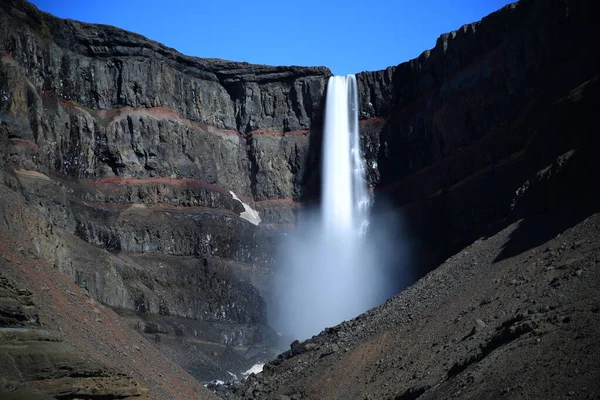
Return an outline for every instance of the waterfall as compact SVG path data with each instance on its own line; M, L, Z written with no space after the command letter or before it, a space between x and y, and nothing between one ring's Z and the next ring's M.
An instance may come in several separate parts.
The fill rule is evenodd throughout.
M387 299L386 285L379 256L386 246L385 240L369 243L371 236L369 221L371 198L366 184L365 171L359 138L357 81L354 75L330 77L328 84L323 135L322 190L321 208L317 213L307 212L300 219L297 230L286 237L280 248L273 316L270 321L275 328L288 337L305 339L328 327L352 318Z
M358 120L358 96L356 79L354 75L336 76L329 78L326 101L323 150L323 188L322 211L323 231L326 236L339 235L343 236L357 234L363 237L368 226L368 213L371 202L367 187L365 176L365 169L360 144Z

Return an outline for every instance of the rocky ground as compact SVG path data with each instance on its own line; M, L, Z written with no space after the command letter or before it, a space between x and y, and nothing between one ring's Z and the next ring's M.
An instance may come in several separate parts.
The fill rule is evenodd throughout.
M32 293L25 288L17 288L5 276L0 276L0 369L2 373L0 395L4 399L30 398L35 399L66 398L95 398L99 397L122 398L146 398L147 389L130 376L108 367L88 356L82 354L75 348L62 340L60 336L43 329L39 321L38 310L31 298Z
M191 376L165 355L152 343L127 326L112 310L100 303L25 246L0 233L0 372L0 398L52 398L69 399L130 398L181 399L212 398L211 394Z
M600 399L600 300L600 215L597 199L586 199L549 214L530 215L487 237L483 237L450 258L435 270L381 306L321 333L302 343L294 342L288 351L266 365L264 371L233 387L222 387L216 393L225 398L264 399L433 399L449 398L470 399L561 399L565 398Z
M123 310L117 310L118 315L131 327L136 330L148 340L154 342L159 349L199 381L206 384L214 380L229 381L233 379L243 379L243 373L253 365L266 362L278 355L275 345L278 339L274 331L266 325L229 324L191 320L185 318L165 316L156 316L149 314L138 314Z

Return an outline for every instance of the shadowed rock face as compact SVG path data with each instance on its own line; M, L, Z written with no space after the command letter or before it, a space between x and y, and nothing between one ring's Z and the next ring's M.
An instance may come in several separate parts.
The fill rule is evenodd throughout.
M581 150L598 145L594 129L595 114L589 108L595 100L595 87L600 68L597 48L588 46L584 38L598 36L598 26L591 18L591 5L584 1L548 1L525 0L507 6L477 22L465 25L456 31L441 36L433 49L426 51L418 58L383 71L358 74L361 92L362 132L370 182L375 186L375 197L401 207L412 235L420 243L415 252L423 270L433 267L457 250L484 233L489 223L507 216L514 193L529 176L550 163L559 155L574 149ZM573 94L587 91L588 97Z
M217 392L224 399L328 399L407 399L540 398L559 399L567 397L585 399L598 397L600 393L597 377L600 367L600 308L597 295L600 284L600 218L597 196L594 200L596 213L585 208L584 201L548 214L530 215L489 237L475 242L448 259L435 270L384 304L339 325L326 330L303 343L293 342L290 349L265 365L263 372L229 388L223 387Z

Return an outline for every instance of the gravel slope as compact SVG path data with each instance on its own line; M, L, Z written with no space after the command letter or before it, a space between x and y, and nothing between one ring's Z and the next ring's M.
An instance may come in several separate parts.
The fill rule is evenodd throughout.
M550 214L533 215L512 224L488 238L481 238L388 302L352 320L328 329L304 343L293 343L290 350L266 366L265 371L219 395L226 398L321 399L430 399L450 398L471 399L498 398L572 398L591 399L600 397L600 296L600 215L594 201L576 203Z

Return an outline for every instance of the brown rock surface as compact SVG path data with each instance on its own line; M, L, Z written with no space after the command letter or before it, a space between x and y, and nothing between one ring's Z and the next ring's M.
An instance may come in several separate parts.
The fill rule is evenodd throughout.
M125 325L114 312L91 297L28 248L15 242L0 232L0 322L0 361L2 398L77 398L86 399L109 398L138 398L173 399L213 398L211 394L187 373L160 352L156 346Z

